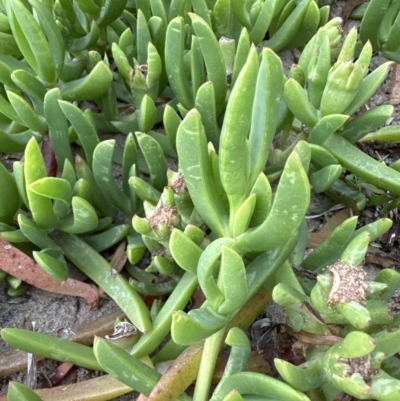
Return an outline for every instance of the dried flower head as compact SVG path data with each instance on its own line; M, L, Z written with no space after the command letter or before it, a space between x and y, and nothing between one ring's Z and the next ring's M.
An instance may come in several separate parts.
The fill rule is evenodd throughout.
M148 72L148 65L146 64L141 65L139 66L139 70L141 71L144 76L147 76Z
M143 75L143 78L146 78L148 73L148 65L146 64L142 64L144 65L140 65L133 69L131 71L129 75L130 80L131 82L134 78L135 74L139 72L140 73Z
M180 193L187 192L187 189L186 184L184 180L183 174L180 172L179 173L175 175L170 185L170 186L174 193L178 194Z
M359 374L367 384L371 381L373 375L377 374L379 370L372 369L371 364L370 355L366 355L366 356L358 358L345 358L343 357L339 358L339 361L345 363L347 366L345 371L343 372L345 376L350 376L354 374Z
M162 247L156 251L152 252L151 255L152 260L157 256L165 257L171 259L171 255L169 251L164 247Z
M339 261L328 267L327 270L331 273L333 280L331 289L328 298L328 304L338 303L342 304L354 301L364 306L366 302L366 290L368 289L368 285L365 281L366 277L366 273L360 266L356 266Z
M310 345L310 344L300 340L297 340L292 346L292 350L295 356L299 357L300 356L306 358L307 354L307 351Z
M113 340L131 336L137 334L137 328L132 324L128 322L124 321L125 322L120 322L115 326L114 331L111 335L106 335L105 338Z
M172 228L178 217L178 212L175 206L165 206L160 200L152 215L148 217L148 221L152 229L153 228L162 225Z

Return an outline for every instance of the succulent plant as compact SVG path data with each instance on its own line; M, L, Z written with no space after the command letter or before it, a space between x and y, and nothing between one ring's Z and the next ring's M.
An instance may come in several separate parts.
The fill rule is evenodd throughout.
M301 333L305 362L297 366L280 359L275 360L276 368L282 377L297 390L311 393L317 389L322 389L326 400L334 400L341 392L361 399L394 400L399 395L399 385L398 376L393 368L397 359L393 357L398 351L393 342L400 334L397 324L398 315L393 313L388 303L400 283L400 275L393 270L385 269L380 272L373 281L367 281L365 272L360 265L365 255L370 238L368 231L364 231L357 234L345 249L340 259L321 271L308 296L296 280L289 283L281 282L275 287L273 293L274 300L287 308L295 331ZM327 252L327 245L320 245L321 252ZM304 263L310 269L310 264Z
M399 11L399 5L397 1L386 1L380 2L376 0L371 0L363 9L362 20L360 28L360 38L364 44L369 40L374 49L381 52L383 56L390 60L397 62L399 62L400 58L398 38L399 22L397 19Z

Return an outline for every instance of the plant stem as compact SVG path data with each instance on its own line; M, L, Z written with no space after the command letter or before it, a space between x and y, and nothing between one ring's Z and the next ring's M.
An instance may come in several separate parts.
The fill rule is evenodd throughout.
M289 137L292 127L293 126L289 125L285 127L282 134L282 138L281 143L279 149L283 151L285 149L287 141Z
M225 333L225 327L214 334L205 341L204 349L202 357L196 382L195 390L194 392L193 401L207 401L209 398L209 392L216 361L218 356L222 341L223 341Z

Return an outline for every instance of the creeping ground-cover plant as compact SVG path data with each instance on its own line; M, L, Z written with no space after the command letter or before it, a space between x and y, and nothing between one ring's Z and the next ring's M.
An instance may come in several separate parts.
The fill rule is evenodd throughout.
M133 391L141 393L138 399L197 401L331 401L365 399L396 401L400 399L400 323L395 294L400 284L400 274L387 267L371 278L362 266L366 256L389 229L389 243L399 236L391 218L396 216L400 193L400 169L398 161L377 160L364 151L369 141L400 142L398 125L386 125L395 110L391 104L366 107L400 56L400 0L374 0L358 3L351 15L361 20L359 29L343 30L341 17L330 18L330 2L314 0L0 0L0 152L15 155L13 165L0 163L0 278L6 280L8 296L20 296L33 285L44 290L84 297L94 309L102 292L112 298L122 311L86 335L77 332L63 337L20 328L2 328L1 337L8 345L34 355L65 362L59 370L75 365L104 373L96 379L65 386L37 390L11 380L5 401L110 400ZM276 325L276 344L285 335L291 351L277 350L269 361L253 350L247 331L272 299L285 309L289 324ZM311 195L326 194L330 203L322 214L339 204L350 213L336 224L326 215L330 231L317 245L307 246ZM285 71L279 51L299 49L298 62ZM95 285L69 278L71 264L78 268ZM390 60L372 69L373 52ZM0 369L0 374L10 374L25 366L14 362L14 368ZM194 383L192 397L185 392Z

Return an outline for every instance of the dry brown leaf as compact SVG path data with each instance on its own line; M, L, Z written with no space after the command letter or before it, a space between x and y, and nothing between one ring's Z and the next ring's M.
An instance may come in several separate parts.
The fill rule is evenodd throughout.
M365 263L368 264L375 264L385 268L390 268L396 266L398 266L400 262L396 259L392 257L387 253L382 251L378 248L369 245L368 250L365 259Z
M148 398L149 401L170 401L174 400L188 388L195 380L198 372L204 345L202 342L188 347L175 359L166 372L161 378L152 391Z
M127 261L126 244L125 240L119 244L112 257L110 261L110 265L111 265L113 269L120 273L124 266Z
M2 238L0 238L0 269L15 277L19 278L23 281L35 287L51 292L82 297L86 299L92 309L97 306L98 298L98 291L96 287L70 278L65 281L58 280L43 270L34 260Z
M285 329L287 332L298 340L308 344L319 345L334 345L343 340L343 338L338 336L332 335L320 335L308 332L301 330L295 333L290 327L286 326Z

